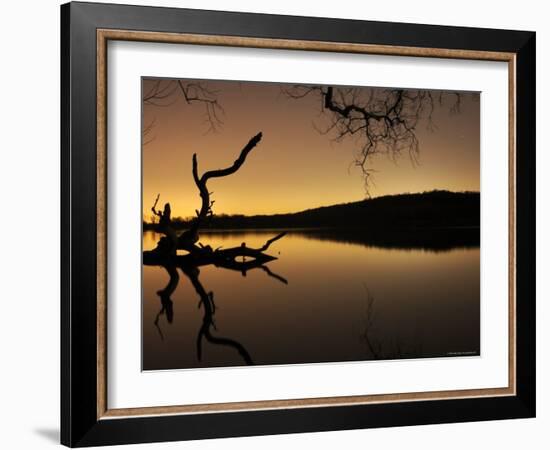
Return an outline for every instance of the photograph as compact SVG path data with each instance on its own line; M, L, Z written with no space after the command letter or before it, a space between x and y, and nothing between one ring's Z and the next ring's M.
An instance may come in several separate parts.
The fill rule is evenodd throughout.
M142 323L142 371L242 366L329 363L426 358L475 357L480 356L480 93L387 87L294 84L233 80L182 79L142 77Z
M228 11L200 4L146 5L70 2L58 8L58 26L51 34L61 66L46 79L60 88L39 91L60 94L59 126L37 120L38 131L29 133L29 120L11 133L17 143L29 135L37 144L9 153L24 158L32 199L18 199L22 189L9 182L5 191L16 204L38 206L41 218L52 214L52 195L37 203L38 172L53 180L60 174L59 277L46 273L38 288L53 280L59 283L60 309L46 305L30 325L33 349L42 342L41 326L59 323L59 359L40 351L39 367L56 364L40 387L55 381L61 398L48 400L47 423L29 419L38 440L54 434L48 427L59 418L58 441L71 447L213 441L265 442L268 448L280 448L282 439L299 448L319 435L319 448L360 441L408 446L426 446L425 432L441 435L433 449L452 442L459 448L496 440L505 449L523 446L524 436L541 432L537 384L537 257L544 254L536 232L537 148L537 32L543 20L518 8L506 16L480 6L474 18L466 6L446 13L402 2L381 16L368 7L318 9L250 4ZM36 49L47 35L42 14L40 38L24 49L19 79L36 68ZM59 132L60 159L43 156L45 135ZM13 116L28 118L28 102L10 101ZM37 149L43 164L29 164L28 149ZM16 249L8 254L23 256L20 239L12 239ZM28 272L22 281L7 283L16 287L29 285ZM14 443L22 440L21 427L14 427ZM22 237L36 232L36 219L27 228ZM17 375L37 372L27 364ZM32 102L52 109L52 101ZM12 346L21 361L21 345ZM449 438L450 423L459 430ZM12 410L22 403L16 394ZM47 388L40 398L57 392Z

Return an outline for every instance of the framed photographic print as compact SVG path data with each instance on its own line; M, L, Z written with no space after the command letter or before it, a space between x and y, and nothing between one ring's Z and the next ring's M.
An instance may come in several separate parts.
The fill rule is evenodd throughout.
M62 299L61 335L62 367L62 443L70 447L531 417L535 412L535 33L528 32L84 3L62 5Z

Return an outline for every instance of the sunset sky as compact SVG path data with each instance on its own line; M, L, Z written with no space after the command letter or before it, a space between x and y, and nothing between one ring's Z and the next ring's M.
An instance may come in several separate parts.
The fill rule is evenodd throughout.
M164 102L164 106L143 105L143 126L154 125L143 141L148 143L143 146L143 212L145 220L149 220L151 207L160 192L159 207L170 201L173 216L189 217L200 207L200 198L192 176L192 154L198 154L199 172L230 166L250 138L261 131L264 138L249 155L244 165L234 175L209 181L215 214L265 214L293 212L316 207L365 199L365 186L360 170L352 165L356 146L351 138L337 144L331 141L331 135L322 135L314 126L326 123L321 116L319 97L313 96L294 101L282 94L280 84L220 81L206 81L204 85L217 92L216 98L224 110L222 127L216 132L207 132L204 106L198 103L190 104L185 102L181 91L175 91L172 98ZM426 122L419 122L416 134L420 144L419 165L413 165L406 153L396 161L384 155L376 155L369 167L375 170L369 190L372 197L407 192L418 192L436 189L479 191L480 185L480 157L479 96L467 94L462 100L460 113L451 115L448 104L437 106L432 117L436 130L428 131ZM149 91L152 81L144 79L143 92Z

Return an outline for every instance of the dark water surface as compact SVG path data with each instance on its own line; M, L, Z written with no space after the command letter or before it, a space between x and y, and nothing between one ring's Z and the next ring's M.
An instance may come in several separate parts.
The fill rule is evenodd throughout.
M470 355L478 355L480 348L480 256L478 243L461 240L456 248L451 245L430 244L423 248L418 243L389 245L383 242L373 245L345 234L300 231L292 232L273 244L267 252L279 259L266 264L268 271L258 267L243 274L209 265L201 268L195 285L178 269L171 277L165 267L143 266L143 370L149 370L231 366L329 362ZM267 231L224 231L213 233L201 233L201 242L215 248L236 246L245 241L249 247L261 247L266 240L278 233ZM143 235L143 250L153 249L161 235L147 230ZM210 310L201 305L197 287L208 293L213 301Z

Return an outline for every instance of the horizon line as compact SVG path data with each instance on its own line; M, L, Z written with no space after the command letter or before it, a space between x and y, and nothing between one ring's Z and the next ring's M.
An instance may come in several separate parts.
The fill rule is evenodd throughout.
M238 217L258 217L267 216L286 215L297 214L313 210L337 206L341 206L366 201L370 201L383 198L411 195L417 195L437 193L464 194L480 194L480 190L460 190L454 191L446 189L434 189L426 191L405 192L394 194L386 194L373 197L365 197L365 199L339 203L315 206L294 211L267 213L260 213L248 215L236 213L226 213L222 212L214 214L214 216ZM172 217L172 220L189 221L195 218L195 216L176 216ZM143 217L142 222L146 224L153 224L153 222L146 221L144 217ZM146 215L142 211L142 216Z

